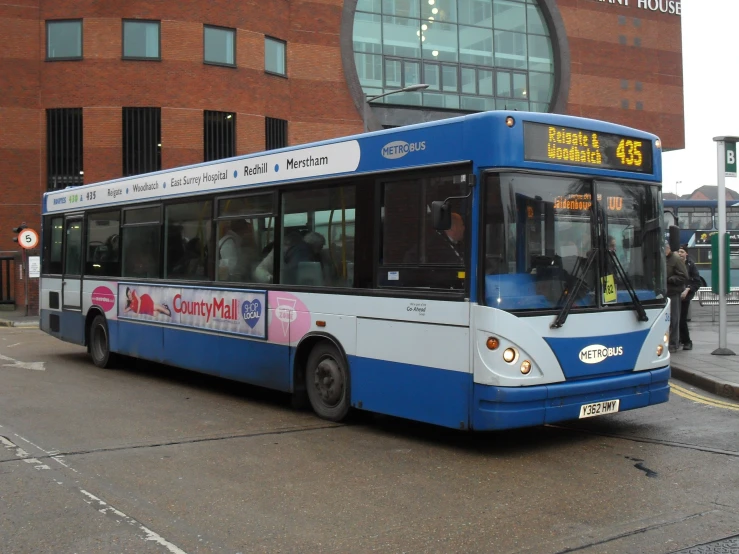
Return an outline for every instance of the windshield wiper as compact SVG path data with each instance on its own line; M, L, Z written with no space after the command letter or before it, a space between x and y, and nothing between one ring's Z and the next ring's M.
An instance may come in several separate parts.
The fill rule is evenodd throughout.
M609 256L615 267L617 275L629 293L636 311L638 321L650 321L641 302L638 297L629 278L614 251L610 250L607 250Z
M557 303L559 304L566 295L568 297L562 309L551 326L553 328L559 328L563 326L576 300L578 292L582 286L587 286L584 279L597 256L598 250L594 248L589 253L587 257L583 263L584 258L579 257L576 262L572 275L575 283L571 291L565 290Z

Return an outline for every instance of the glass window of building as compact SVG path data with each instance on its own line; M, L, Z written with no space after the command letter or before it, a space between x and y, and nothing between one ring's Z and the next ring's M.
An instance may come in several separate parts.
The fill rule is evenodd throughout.
M288 122L289 121L277 118L265 117L265 150L277 149L289 146L288 145Z
M160 21L123 20L123 58L130 59L147 59L160 60Z
M47 134L47 190L57 190L72 186L78 186L83 184L83 108L59 108L46 110Z
M204 162L227 158L235 156L236 150L236 113L232 112L210 111L206 110L204 113Z
M82 20L66 20L64 21L47 21L47 60L70 60L82 58Z
M365 95L377 95L420 82L430 86L425 91L391 94L377 101L390 104L477 111L493 109L509 109L547 111L552 100L554 77L554 56L550 33L537 0L358 0L353 26L353 49L359 79Z
M122 109L123 123L123 176L129 176L161 170L161 108L125 107Z
M204 62L210 64L235 66L235 30L231 29L209 26L204 26Z
M286 76L286 43L283 41L269 37L265 37L265 72Z

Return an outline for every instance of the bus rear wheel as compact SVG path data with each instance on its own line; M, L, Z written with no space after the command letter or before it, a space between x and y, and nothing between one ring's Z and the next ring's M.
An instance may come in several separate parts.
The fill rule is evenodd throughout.
M109 336L106 317L99 315L94 318L89 331L90 343L90 353L93 363L97 366L103 368L109 368L113 367L117 359L116 355L110 352Z
M307 361L305 377L306 389L311 406L318 416L329 421L339 422L345 418L350 408L350 386L348 369L344 358L335 346L327 342L320 342L312 350Z

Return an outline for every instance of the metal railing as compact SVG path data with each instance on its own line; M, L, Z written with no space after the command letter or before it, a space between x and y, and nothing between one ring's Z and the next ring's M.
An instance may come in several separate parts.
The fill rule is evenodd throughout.
M0 304L15 304L13 281L15 262L15 258L11 256L2 256L0 259Z
M715 322L716 308L719 304L719 295L712 292L711 287L701 287L693 299L699 302L700 306L712 306L712 321ZM726 296L726 305L739 305L739 287L731 287L729 292Z

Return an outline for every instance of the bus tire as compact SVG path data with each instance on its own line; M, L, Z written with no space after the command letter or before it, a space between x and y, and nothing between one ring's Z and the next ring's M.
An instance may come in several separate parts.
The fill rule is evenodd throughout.
M106 317L98 314L93 320L89 330L90 344L90 353L93 363L100 368L112 368L117 360L117 356L110 352L109 335Z
M327 420L337 422L342 421L348 413L350 408L350 383L348 367L344 358L334 345L326 341L322 341L315 345L308 358L306 365L305 379L306 389L311 406L318 416Z

